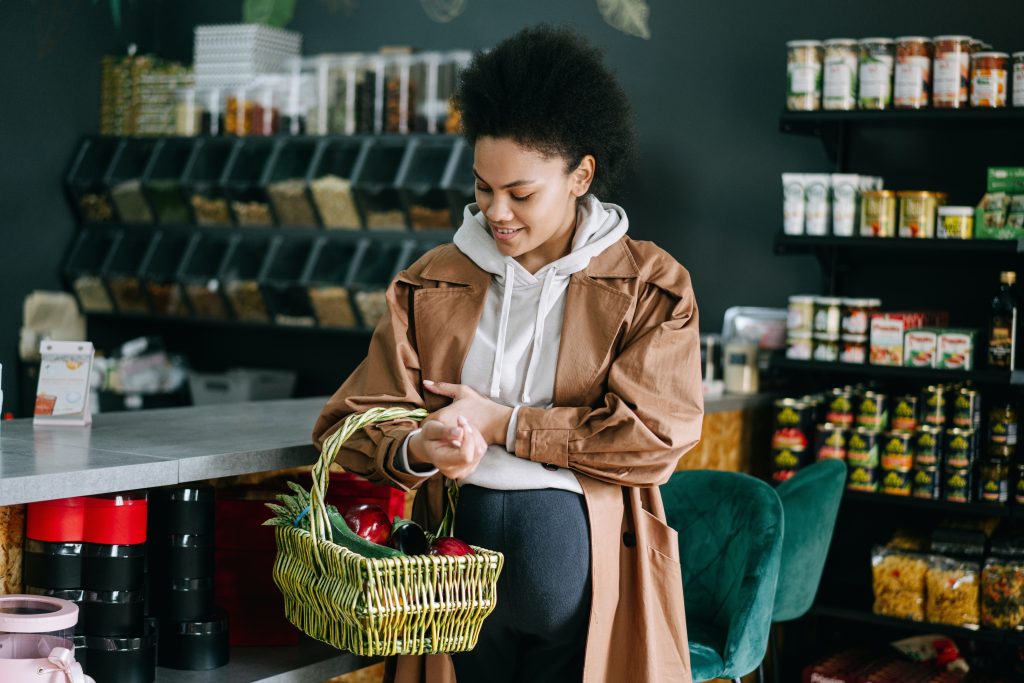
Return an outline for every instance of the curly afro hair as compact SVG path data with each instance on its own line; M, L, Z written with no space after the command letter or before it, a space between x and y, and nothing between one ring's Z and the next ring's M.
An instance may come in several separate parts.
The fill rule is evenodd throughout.
M480 137L507 138L547 156L560 156L567 161L567 172L575 169L585 155L590 154L596 158L596 170L590 191L599 197L613 190L632 162L635 146L632 110L624 92L614 75L603 63L601 51L572 30L541 25L524 29L501 42L490 52L478 53L461 75L455 96L456 104L461 114L462 133L471 145Z

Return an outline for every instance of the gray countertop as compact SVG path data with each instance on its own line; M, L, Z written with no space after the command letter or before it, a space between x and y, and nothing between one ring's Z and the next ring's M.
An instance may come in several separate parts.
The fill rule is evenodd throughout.
M310 442L312 425L327 398L326 397L105 414L97 415L91 427L34 427L30 418L0 423L0 505L6 505L159 486L294 467L313 463L316 453ZM738 411L768 404L773 397L765 394L752 396L729 395L705 402L706 413Z

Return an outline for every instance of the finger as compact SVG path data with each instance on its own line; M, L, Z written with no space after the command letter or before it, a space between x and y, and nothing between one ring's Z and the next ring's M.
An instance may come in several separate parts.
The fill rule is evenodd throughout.
M449 442L462 439L463 432L461 427L449 425L437 420L432 420L423 424L423 435L425 439L436 441Z
M433 393L453 398L457 398L459 394L462 385L458 384L453 384L441 382L434 382L430 380L424 380L423 383L426 388Z
M476 451L476 442L472 437L475 432L469 424L468 420L460 416L459 421L465 434L466 438L463 438L460 450L460 456L468 463L475 462L478 458Z

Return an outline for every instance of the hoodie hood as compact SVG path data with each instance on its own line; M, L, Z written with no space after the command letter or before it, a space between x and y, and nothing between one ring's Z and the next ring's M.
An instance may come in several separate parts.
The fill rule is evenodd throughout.
M494 276L492 287L501 300L496 333L493 339L494 356L487 393L494 400L500 400L502 378L504 374L510 316L516 315L518 325L526 315L533 319L533 335L527 368L518 402L529 406L533 401L533 387L544 350L545 324L550 313L564 304L564 297L571 275L586 268L590 261L620 239L628 231L628 220L623 209L616 205L602 203L589 194L578 207L576 231L568 254L544 266L532 274L512 257L500 252L482 214L476 204L469 204L464 211L464 221L454 237L455 246L478 266ZM550 384L554 378L545 378Z

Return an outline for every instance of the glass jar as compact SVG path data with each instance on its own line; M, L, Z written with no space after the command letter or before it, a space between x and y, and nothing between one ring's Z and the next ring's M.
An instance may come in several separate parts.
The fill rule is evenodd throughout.
M356 132L361 133L378 134L383 132L385 64L384 58L379 55L364 55L360 59L356 69L355 107L356 127Z
M859 51L857 40L845 38L837 38L824 41L823 109L849 111L857 108Z
M998 108L1005 107L1007 102L1007 78L1010 59L1006 52L976 52L972 57L971 88L970 103L972 107L987 108Z
M459 134L461 127L461 117L454 101L454 95L460 74L469 64L472 59L472 53L468 51L453 51L445 54L445 60L438 86L439 97L444 97L447 104L447 115L443 130L450 134Z
M385 97L384 132L405 134L413 131L415 126L417 94L422 88L422 64L413 59L413 55L403 54L391 55L386 61L385 72Z
M200 105L195 88L186 88L178 91L177 95L176 116L176 135L188 137L199 135L202 131L202 117L203 111Z
M823 46L820 41L808 40L796 40L787 42L788 59L787 64L788 87L787 96L787 109L795 111L815 111L820 109L821 101Z
M889 108L892 103L892 83L894 67L894 40L886 38L866 38L859 42L859 93L858 104L860 109L880 110Z
M1012 103L1014 107L1024 107L1024 51L1013 53L1012 73L1013 85L1013 96Z
M932 45L927 37L905 36L896 39L896 61L894 81L894 107L898 109L919 109L930 105Z
M934 37L933 93L932 101L935 108L962 108L968 105L968 88L970 80L971 37L959 35L945 35Z

